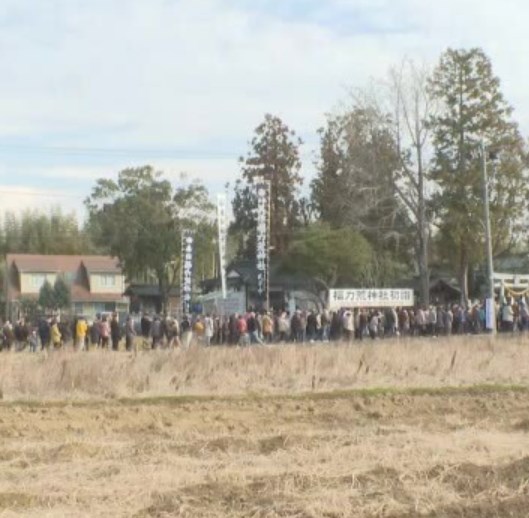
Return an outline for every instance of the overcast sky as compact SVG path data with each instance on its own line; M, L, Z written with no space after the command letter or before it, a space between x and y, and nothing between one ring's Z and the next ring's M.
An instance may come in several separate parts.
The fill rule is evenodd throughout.
M347 97L348 88L365 86L371 78L383 77L390 66L407 57L433 65L445 48L483 46L502 82L502 88L524 133L529 135L529 101L527 97L529 74L529 1L512 0L286 0L0 0L0 202L2 210L29 207L47 208L59 204L83 216L82 202L97 177L114 175L124 167L151 163L176 179L182 171L203 180L213 194L238 175L237 157L245 153L253 131L267 112L281 116L306 142L303 149L304 173L308 181L313 173L313 155L317 142L316 129L323 124L325 115Z

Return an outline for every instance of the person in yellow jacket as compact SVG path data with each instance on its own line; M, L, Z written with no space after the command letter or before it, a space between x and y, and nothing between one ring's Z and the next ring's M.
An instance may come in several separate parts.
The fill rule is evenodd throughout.
M193 327L194 336L195 336L197 341L201 343L202 343L204 335L205 329L204 323L202 321L200 317L197 317L197 319L194 324Z
M76 327L76 345L77 349L82 351L85 350L86 341L86 337L88 330L88 326L86 320L81 317L77 320Z
M273 339L274 327L274 323L269 313L267 311L262 317L262 324L261 322L263 338L266 343L272 343Z
M61 345L62 337L61 333L59 329L57 320L53 320L53 322L50 331L51 340L54 347L55 348L59 348Z

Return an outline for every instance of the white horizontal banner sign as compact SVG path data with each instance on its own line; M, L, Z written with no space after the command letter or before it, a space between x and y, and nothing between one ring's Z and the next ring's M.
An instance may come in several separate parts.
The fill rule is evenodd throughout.
M408 307L414 305L414 299L413 290L409 289L334 289L329 291L329 309L334 310L342 308L369 307L373 308L384 307Z

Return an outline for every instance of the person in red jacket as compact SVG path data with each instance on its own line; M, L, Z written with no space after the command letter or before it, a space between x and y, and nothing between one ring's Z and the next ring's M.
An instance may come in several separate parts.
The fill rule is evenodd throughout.
M246 318L242 315L240 315L237 321L237 330L239 337L239 345L244 346L249 345L249 339L248 334L247 323Z

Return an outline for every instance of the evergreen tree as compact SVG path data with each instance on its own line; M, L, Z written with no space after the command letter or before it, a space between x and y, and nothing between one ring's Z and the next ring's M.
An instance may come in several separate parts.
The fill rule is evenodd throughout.
M490 204L493 235L493 248L496 253L507 250L522 230L523 217L527 208L527 177L525 168L527 153L516 123L511 118L512 110L501 92L499 79L493 74L491 61L480 48L457 50L449 49L443 54L430 82L431 93L440 103L439 112L431 119L435 151L433 176L440 188L435 205L440 223L441 254L450 261L457 271L464 299L468 300L468 281L469 267L483 259L483 217L480 142L483 138L487 149L497 157L495 168L490 175Z
M38 303L41 308L45 310L52 310L56 308L55 290L47 279L42 286L39 292Z
M71 302L71 295L70 288L62 276L58 276L55 281L53 289L53 297L54 305L55 309L62 310L69 309Z
M60 208L56 207L49 212L43 212L35 210L25 210L19 216L9 212L4 215L0 228L0 249L2 253L58 254L89 254L95 251L90 237L78 222L74 214L64 214Z
M359 232L367 238L374 250L373 261L382 267L373 269L374 275L370 282L374 284L383 285L403 273L398 263L408 263L409 221L395 190L396 174L401 165L398 147L393 134L390 117L368 104L357 103L350 111L328 119L326 127L321 132L321 149L317 175L312 184L312 200L322 220L335 228L351 228Z
M253 183L260 179L269 181L271 186L270 213L270 244L276 254L280 255L284 253L288 245L292 229L298 223L299 209L297 197L299 187L303 182L300 174L301 164L299 156L299 148L302 142L290 128L278 117L267 114L264 121L256 128L255 135L250 143L251 149L245 158L241 157L242 177L235 186L235 194L233 202L234 222L231 229L242 233L242 245L246 245L247 256L254 254L255 224L255 211L257 204Z

